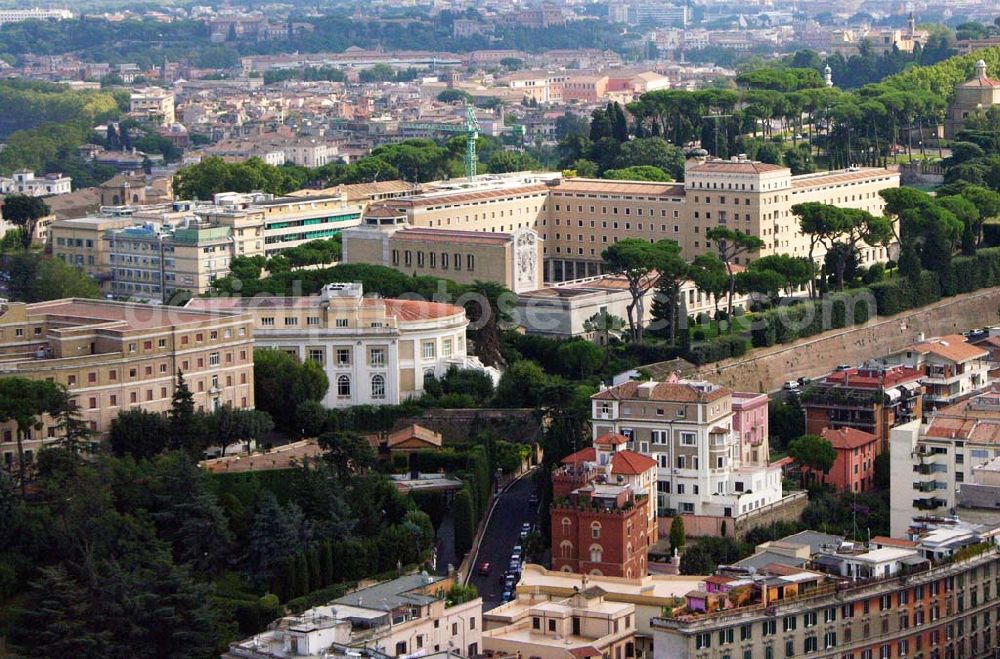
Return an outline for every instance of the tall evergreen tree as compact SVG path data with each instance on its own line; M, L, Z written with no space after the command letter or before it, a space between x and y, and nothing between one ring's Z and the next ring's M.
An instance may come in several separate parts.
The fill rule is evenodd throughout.
M194 453L196 448L197 432L196 425L194 397L187 385L182 372L179 368L176 375L175 390L172 399L171 409L168 414L168 430L170 434L169 444L171 448L188 451Z
M257 580L265 584L271 583L276 575L282 559L295 555L305 550L304 535L304 522L301 511L297 506L291 505L283 508L270 491L264 490L260 496L249 534L248 559L247 563L251 575Z
M42 568L39 578L32 583L26 595L18 623L12 627L10 639L14 647L26 656L41 657L90 657L104 654L111 639L111 633L101 625L87 589L61 565Z

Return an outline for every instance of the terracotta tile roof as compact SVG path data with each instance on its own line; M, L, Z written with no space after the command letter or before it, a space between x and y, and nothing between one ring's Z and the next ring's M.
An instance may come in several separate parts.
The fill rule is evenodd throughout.
M792 186L796 191L800 190L837 184L855 182L886 177L895 177L899 175L898 171L892 169L876 168L860 168L855 171L837 171L828 173L799 175L792 178Z
M732 578L724 576L716 575L712 575L703 580L707 583L713 583L723 585L736 580Z
M687 168L689 172L710 173L718 172L727 173L764 173L778 171L788 171L787 167L780 165L749 161L736 161L721 159L707 160L701 163Z
M957 363L974 359L987 357L989 353L985 349L967 343L962 335L955 334L934 338L911 346L906 349L924 354L931 353Z
M878 441L878 436L852 428L840 428L836 429L827 427L822 430L821 436L831 442L834 448L840 450L851 450Z
M514 240L511 233L501 233L453 230L433 228L416 227L398 230L392 236L392 240L410 240L420 242L442 242L458 244L484 244L503 245Z
M385 304L387 313L397 316L400 320L409 321L436 319L465 313L463 308L451 304L414 300L385 299L385 300L366 299L365 303L376 307L380 302Z
M717 386L708 391L703 391L691 383L679 382L658 382L651 390L648 400L654 401L687 402L694 402L701 403L714 401L731 394L731 390L727 387ZM598 400L647 400L638 396L639 386L645 383L637 381L630 381L595 394L592 398Z
M842 371L834 372L825 377L820 383L824 384L865 389L891 388L909 382L918 382L923 376L923 371L899 365L880 369L853 368Z
M995 88L1000 87L1000 82L992 79L985 75L981 75L971 80L959 84L958 87L969 88Z
M390 448L410 439L417 439L440 447L442 443L442 438L441 434L417 424L410 424L390 433L387 437L387 444Z
M648 456L628 450L617 451L612 457L611 464L611 474L637 475L641 474L657 466L657 462Z
M40 316L56 316L68 318L81 325L121 322L129 330L168 327L220 319L219 309L199 308L194 309L170 306L156 306L84 299L62 299L28 305L27 314L29 318L36 318Z
M569 650L570 654L577 659L587 659L590 657L602 656L602 652L591 645L573 648Z
M364 217L377 218L394 218L402 216L405 216L405 212L396 209L386 204L375 203L368 206L364 213Z
M913 548L917 547L917 542L901 539L893 538L885 536L876 536L871 538L871 542L881 545L902 548Z
M248 298L233 297L229 298L193 298L185 307L189 309L218 311L235 310L279 309L300 309L319 308L323 301L320 296L282 297L257 296ZM417 300L363 298L360 302L360 307L368 309L377 309L382 308L387 316L395 316L402 321L412 321L438 319L466 313L462 308L451 304ZM332 309L353 308L358 302L353 299L333 299L328 301Z
M476 191L441 193L431 193L399 198L386 203L397 209L414 208L433 206L444 206L509 197L514 197L545 192L550 189L548 185L542 184L526 184L526 185L506 187Z
M560 196L564 194L580 193L625 194L650 197L655 196L684 197L685 193L683 184L670 182L650 182L613 180L582 178L569 178L563 180L556 186L550 188L553 196Z
M614 433L605 433L594 440L594 444L597 446L612 446L627 443L628 439L625 435Z
M562 464L573 464L583 462L596 462L596 449L591 446L580 450L562 459Z

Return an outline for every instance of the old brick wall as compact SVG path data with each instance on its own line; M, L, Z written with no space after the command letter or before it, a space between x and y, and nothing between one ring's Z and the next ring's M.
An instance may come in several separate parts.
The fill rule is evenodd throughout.
M880 318L863 326L830 331L792 343L754 350L746 356L706 365L698 370L698 376L739 390L760 392L776 390L786 380L823 375L842 362L857 365L865 360L885 355L915 342L921 332L927 337L962 332L975 327L984 327L997 322L1000 303L1000 286L939 301L932 305L886 318Z

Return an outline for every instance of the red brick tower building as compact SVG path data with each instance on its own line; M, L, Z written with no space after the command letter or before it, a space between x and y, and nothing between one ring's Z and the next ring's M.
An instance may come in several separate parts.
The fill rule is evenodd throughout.
M631 578L647 575L648 550L658 539L656 511L650 497L656 482L656 463L653 459L625 448L628 440L626 436L608 433L596 439L593 445L565 458L562 466L553 473L553 502L551 510L552 569L561 571Z

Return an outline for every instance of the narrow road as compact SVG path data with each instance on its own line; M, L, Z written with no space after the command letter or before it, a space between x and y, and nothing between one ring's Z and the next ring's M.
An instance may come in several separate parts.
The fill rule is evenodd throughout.
M519 535L522 523L527 522L534 523L538 521L537 507L529 504L528 499L535 490L534 475L529 474L513 485L499 497L495 510L488 526L484 533L476 564L471 566L472 572L470 581L477 589L483 600L483 611L494 608L500 604L503 590L503 578L508 566L513 546L520 543ZM480 566L487 561L491 566L489 576L481 576L479 572Z

